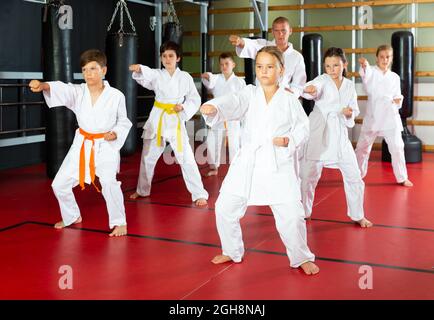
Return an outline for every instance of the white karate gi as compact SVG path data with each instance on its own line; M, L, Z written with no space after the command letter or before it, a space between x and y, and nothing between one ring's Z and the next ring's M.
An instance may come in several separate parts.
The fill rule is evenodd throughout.
M185 126L185 122L191 119L198 110L200 106L201 100L191 76L178 68L171 77L166 69L152 69L146 66L140 65L141 73L133 72L132 77L142 86L155 92L155 100L161 103L168 104L181 104L184 109L176 114L169 114L164 112L162 119L162 129L161 136L163 141L160 147L157 144L157 131L162 110L154 106L151 111L148 119L143 127L144 131L142 137L144 142L143 147L137 188L136 192L142 196L148 196L151 191L151 185L154 173L155 166L157 162L164 150L166 142L170 144L174 152L176 159L181 166L182 174L188 190L192 195L192 201L203 198L208 200L208 194L203 186L199 170L191 147L189 143L189 138ZM178 115L180 119L182 146L182 151L178 149L177 137Z
M294 49L292 44L288 42L288 48L283 52L284 64L284 74L280 82L285 88L289 88L297 98L303 93L303 89L307 78L305 68L304 58L301 53L300 53ZM253 39L243 38L245 44L244 48L236 47L236 52L239 57L255 59L258 51L265 46L276 46L275 39L271 41L263 39ZM301 143L296 150L294 156L294 166L297 178L300 179L300 163L302 162L303 152L305 145ZM256 84L258 85L258 80L256 80Z
M226 136L229 150L229 161L231 162L240 147L241 131L241 126L240 121L227 121L215 125L208 130L207 143L207 153L208 163L218 168L221 164L222 152L224 157L223 163L229 163L225 160L226 154L226 149L223 143ZM245 81L233 74L226 80L224 74L216 74L208 73L209 77L209 80L203 78L202 82L207 89L212 93L215 98L231 93L238 92L246 86Z
M306 79L306 75L304 59L301 53L300 53L294 49L292 44L288 43L288 48L283 52L284 62L284 74L281 80L283 86L291 89L296 97L298 97L302 94ZM236 52L239 57L255 59L258 51L265 46L276 46L275 40L270 41L263 39L253 39L243 38L245 44L244 48L236 47Z
M44 92L44 97L49 107L65 106L75 113L79 127L89 133L105 133L113 130L117 135L117 139L113 141L107 141L103 139L95 139L94 149L95 161L95 173L98 177L102 187L101 191L106 202L109 218L109 228L117 226L126 225L126 220L123 195L120 186L122 182L116 181L116 175L119 171L120 161L120 150L126 139L132 124L127 117L125 102L125 98L122 92L110 86L108 82L104 80L104 89L93 106L89 90L85 83L79 85L57 82L49 82L50 90ZM77 128L72 145L54 179L52 187L60 206L63 223L67 226L76 221L81 215L73 193L71 189L79 184L79 167L80 151L84 138ZM85 182L90 184L89 164L92 142L85 139Z
M400 79L397 74L389 70L385 73L377 66L372 67L368 65L365 71L362 67L359 71L366 91L368 95L367 107L356 149L356 154L362 177L366 176L368 168L368 161L372 146L377 136L383 136L388 146L389 151L391 155L391 160L394 174L397 182L401 183L408 179L404 150L404 144L402 138L403 125L399 114L399 110L402 106L403 97L400 88ZM394 104L393 99L401 98L400 104Z
M222 246L223 254L229 256L234 262L240 262L244 254L244 247L239 220L243 217L248 205L269 205L273 212L279 234L286 247L291 267L297 267L308 261L314 261L314 256L310 251L307 245L306 229L303 209L300 199L300 186L294 170L293 155L297 146L307 138L309 125L307 117L298 100L291 94L280 88L267 105L262 87L257 87L249 85L240 92L226 95L212 100L206 103L216 106L218 113L212 117L205 116L206 124L213 125L219 122L243 119L245 126L242 132L241 148L231 163L229 170L223 182L216 204L216 223ZM278 147L273 144L273 137L289 137L289 147Z
M364 183L361 177L354 150L348 136L348 129L355 125L354 119L359 113L357 102L357 96L353 82L344 78L339 90L332 78L324 73L306 84L306 86L313 85L317 88L316 98L304 93L305 98L315 100L315 106L309 116L310 124L310 134L301 168L301 178L302 200L307 218L311 216L315 189L320 178L323 167L339 169L342 173L347 204L347 214L353 221L358 221L364 218L363 202L364 192ZM341 111L346 107L350 107L353 111L351 118L347 118Z

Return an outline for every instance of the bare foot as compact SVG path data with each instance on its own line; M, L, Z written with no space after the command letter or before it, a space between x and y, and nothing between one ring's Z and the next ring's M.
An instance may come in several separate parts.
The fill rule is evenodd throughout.
M211 261L213 264L220 264L232 261L232 260L229 256L223 255L219 255L215 256Z
M207 205L207 200L203 198L199 198L201 199L198 199L194 202L197 207L202 207Z
M65 228L65 225L63 221L61 221L57 222L54 226L54 228L59 229ZM71 224L78 224L82 222L82 220L81 215L76 221Z
M304 263L299 267L305 272L306 275L315 275L315 274L319 273L320 270L318 266L312 262L309 261Z
M365 218L362 219L356 222L359 223L362 228L368 228L373 226L373 223L368 220Z
M413 185L413 183L409 180L408 179L403 182L401 183L400 184L406 187L412 187Z
M143 198L148 196L143 196L139 194L136 192L132 194L131 194L129 198L132 199L136 199L141 197Z
M112 236L118 237L122 236L127 235L127 226L125 225L121 226L115 226L115 227L112 232L112 233L109 234L110 237L114 237Z
M212 169L206 173L206 177L215 176L218 174L218 170L216 169Z

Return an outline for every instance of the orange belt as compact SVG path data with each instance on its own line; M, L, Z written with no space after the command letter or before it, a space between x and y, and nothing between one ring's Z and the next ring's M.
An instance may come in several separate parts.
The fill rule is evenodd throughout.
M104 138L105 133L99 133L95 134L89 133L80 128L79 129L80 134L84 136L84 139L81 148L80 152L79 169L79 184L84 191L85 187L85 182L84 184L85 178L85 141L88 140L92 141L92 144L89 165L91 182L99 193L100 191L94 182L95 178L95 172L94 149L94 139Z

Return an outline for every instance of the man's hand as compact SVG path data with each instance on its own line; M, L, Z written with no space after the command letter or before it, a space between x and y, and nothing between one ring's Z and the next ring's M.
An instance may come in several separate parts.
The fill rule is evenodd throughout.
M276 146L283 147L287 147L289 143L289 138L287 137L276 137L274 138L273 139L273 144Z
M39 80L31 80L29 84L29 87L31 91L36 93L39 92L46 90L49 90L50 88L48 84L44 82L40 82Z
M112 141L117 139L117 134L115 132L111 131L107 133L104 136L104 140L108 141Z
M133 64L129 66L129 70L133 72L140 73L141 71L140 65L138 64Z
M210 77L208 73L206 72L204 73L202 73L201 76L202 79L205 79L209 81Z
M217 112L217 110L215 106L207 104L205 104L200 107L200 111L203 115L210 116L214 116Z
M347 107L342 109L342 113L348 118L352 117L353 110L351 109L353 108Z
M230 35L229 38L229 40L233 46L244 48L245 43L243 39L240 37L236 35Z

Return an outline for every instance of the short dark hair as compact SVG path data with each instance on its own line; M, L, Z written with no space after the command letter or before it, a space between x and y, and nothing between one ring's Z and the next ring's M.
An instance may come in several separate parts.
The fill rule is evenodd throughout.
M172 50L176 52L177 57L181 57L181 50L180 46L176 43L172 41L165 41L160 47L160 55L161 55L167 50Z
M234 57L232 53L228 52L224 52L220 54L219 57L219 61L223 59L227 59L228 58L232 60L234 63Z
M106 67L107 63L107 58L105 54L99 50L97 49L91 49L83 52L80 57L80 67L83 67L90 62L94 61L98 63L101 67Z
M347 63L347 59L343 50L343 49L335 47L329 47L324 54L323 63L324 63L326 58L331 57L337 57L341 59L341 60L344 64ZM344 68L343 73L343 77L346 77L346 68Z
M276 18L273 21L272 25L274 26L275 24L282 23L287 23L290 28L290 24L289 21L286 17L280 16Z

